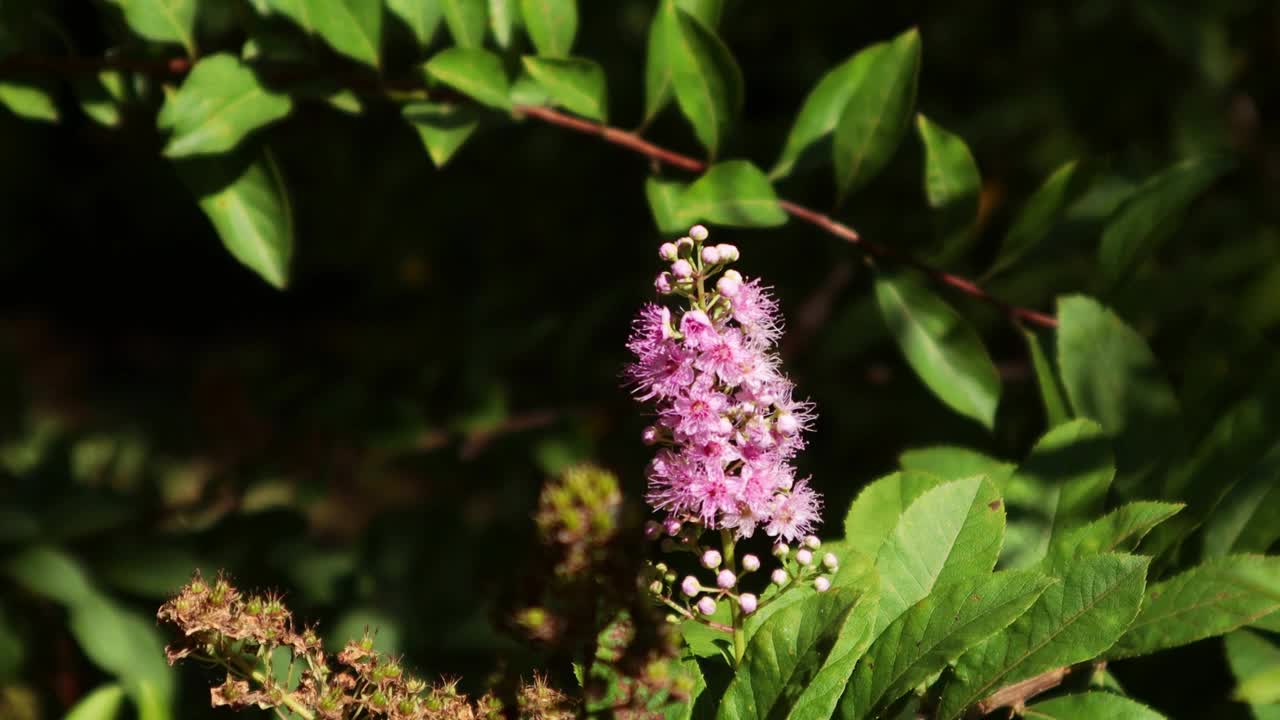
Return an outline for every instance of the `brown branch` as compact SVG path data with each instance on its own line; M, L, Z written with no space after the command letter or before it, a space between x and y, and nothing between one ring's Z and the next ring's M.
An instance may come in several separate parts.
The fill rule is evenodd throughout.
M1055 329L1059 322L1052 315L1008 303L992 295L970 279L936 268L921 260L862 237L857 231L825 214L791 201L781 200L779 204L787 214L857 246L870 256L914 268L938 283L994 307L1016 324L1030 324ZM132 60L124 58L93 58L14 55L0 62L0 77L16 73L31 73L67 75L92 74L106 70L121 70L161 76L177 76L188 72L193 65L186 57L161 60ZM520 105L513 109L516 114L584 134L596 136L609 143L647 157L653 162L696 173L706 169L707 163L694 157L669 150L643 139L638 134L580 118L547 107ZM343 79L363 89L383 90L403 88L379 77L366 74ZM270 75L275 80L303 79L298 74L298 65ZM421 83L415 81L411 87L422 89Z

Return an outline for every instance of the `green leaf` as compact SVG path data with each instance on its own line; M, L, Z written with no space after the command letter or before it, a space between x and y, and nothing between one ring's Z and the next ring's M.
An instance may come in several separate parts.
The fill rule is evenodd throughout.
M665 0L659 11L671 27L661 33L666 42L660 51L666 54L671 71L671 85L678 105L712 159L717 155L740 112L743 102L743 81L741 72L730 51L713 31L690 14L675 7L674 0Z
M167 599L190 579L193 571L201 567L201 560L190 551L175 544L138 544L117 542L104 549L104 553L93 565L98 576L114 587L135 595L158 599Z
M1244 630L1239 630L1226 635L1225 640L1226 656L1232 672L1237 681L1243 681L1280 666L1280 648L1260 634ZM1255 718L1259 720L1274 720L1280 716L1280 703L1252 704L1251 709Z
M60 114L52 95L53 88L48 82L40 80L34 81L25 81L5 80L0 82L0 103L16 116L27 119L48 122L59 122Z
M91 580L81 565L62 550L46 546L37 546L26 549L10 559L5 566L5 572L18 583L31 592L69 606L83 602L95 596L96 592Z
M23 667L26 656L26 649L23 639L10 614L6 612L4 606L0 604L0 684L9 684L16 680Z
M1073 201L1081 189L1079 180L1083 174L1077 161L1070 161L1056 169L1034 194L1028 199L1004 238L999 255L986 276L990 277L1009 269L1047 240L1068 205Z
M511 104L509 97L510 87L501 57L491 52L478 48L452 47L437 54L425 64L425 70L430 76L481 103L502 110L510 110Z
M881 547L891 534L903 512L918 498L926 492L944 483L948 479L932 473L907 470L890 474L878 479L865 487L851 504L844 521L844 542L848 548L869 557L876 557Z
M496 43L500 48L510 49L515 39L515 31L522 22L519 0L489 0L488 11L490 28Z
M488 25L488 11L487 0L440 0L445 22L458 48L479 48L483 46L486 29Z
M780 156L770 174L770 179L779 180L801 168L831 161L831 136L850 99L878 55L887 47L888 43L880 43L860 51L824 75L806 97L787 138Z
M522 60L525 69L546 92L553 102L577 114L602 123L606 122L607 112L606 81L603 69L593 61L579 58L563 59L525 56Z
M893 531L881 547L876 560L876 568L880 576L881 597L876 627L876 636L908 608L930 593L936 585L991 571L998 557L1004 532L1004 506L994 486L983 476L948 482L925 492L909 506L899 519Z
M569 57L578 25L578 15L577 0L520 0L525 23L530 37L539 55L558 58Z
M1146 654L1226 633L1258 620L1280 609L1280 599L1255 587L1240 573L1255 572L1266 575L1280 576L1280 557L1237 555L1212 560L1152 586L1147 592L1141 611L1133 623L1107 655L1112 658L1123 658Z
M121 125L123 108L127 101L126 86L127 80L125 74L119 71L102 71L93 76L77 79L74 83L74 89L82 111L89 117L103 126L115 128Z
M1280 537L1280 443L1278 443L1246 473L1207 520L1204 535L1204 550L1207 557L1220 557L1232 552L1266 552Z
M999 375L978 334L970 324L914 277L897 271L880 271L875 277L875 295L883 319L910 366L936 396L955 411L980 423L989 430L993 429L1001 388Z
M873 639L872 630L877 615L878 587L875 583L877 577L872 573L870 585L863 583L855 588L865 594L855 610L849 615L825 661L815 676L801 685L800 693L792 705L787 717L797 720L816 718L826 719L831 717L858 662L862 659ZM848 591L835 588L829 592Z
M91 600L72 606L69 628L88 658L103 670L121 679L131 696L143 699L140 706L152 692L161 699L159 706L164 707L170 706L175 690L175 678L165 659L164 642L153 620L123 609L104 596L97 596Z
M687 12L706 26L713 29L717 26L722 8L722 0L660 0L650 26L647 44L645 76L645 113L644 124L648 124L671 101L674 90L674 76L673 55L668 51L679 29L674 9L678 8Z
M1097 420L1113 439L1119 476L1141 477L1176 444L1181 431L1178 402L1145 340L1112 312L1089 297L1071 296L1058 299L1058 361L1067 395L1077 415Z
M1069 420L1071 416L1064 389L1058 377L1058 373L1051 357L1046 353L1040 336L1036 330L1029 328L1023 328L1022 333L1027 345L1036 377L1037 385L1045 412L1048 427L1052 428Z
M432 42L438 29L443 16L441 4L442 0L386 0L387 10L409 28L417 42L419 49L425 48Z
M108 684L99 687L76 703L69 711L63 720L114 720L118 715L125 696L124 689L118 684Z
M276 288L283 289L288 283L288 268L293 249L293 220L286 189L279 169L271 153L264 148L247 161L229 156L212 157L198 162L188 161L179 167L179 174L188 185L228 251L238 260Z
M1193 200L1235 164L1226 157L1200 157L1184 161L1147 180L1114 214L1103 231L1099 255L1103 279L1113 287L1132 272L1141 262L1153 254L1176 229Z
M1023 680L1050 669L1091 659L1106 651L1124 631L1136 615L1142 600L1148 559L1136 556L1104 554L1082 558L1065 569L1060 582L1048 587L1031 608L1012 624L963 655L956 664L954 680L943 691L937 716L941 720L958 717L967 708L989 696L1001 687Z
M1085 556L1118 551L1130 551L1136 548L1146 534L1154 527L1175 515L1183 508L1182 504L1150 501L1140 501L1127 504L1088 524L1054 536L1044 562L1045 570L1057 575L1076 560Z
M755 718L788 718L805 689L819 673L838 645L856 645L869 629L865 614L857 611L867 595L848 590L832 590L791 605L770 617L750 641L742 663L727 688L716 716L720 720L749 720Z
M382 25L382 3L365 0L266 0L268 6L289 18L309 35L318 37L339 53L370 66L379 68Z
M289 96L270 91L260 84L255 73L234 56L219 54L200 59L178 91L167 98L158 118L158 126L173 131L164 153L172 158L221 153L233 149L252 133L288 115L293 107Z
M1280 663L1270 668L1259 672L1242 679L1232 694L1233 699L1255 705L1266 705L1280 703Z
M194 31L197 9L197 0L109 0L121 9L126 22L134 33L148 40L161 43L168 42L182 45L188 56L194 56L196 52L194 37Z
M940 262L945 264L961 257L971 246L976 237L981 178L976 162L963 139L932 121L922 114L917 114L916 125L925 151L924 184L927 203L933 211L938 234L941 241Z
M904 451L899 457L899 465L902 469L935 474L949 481L977 475L987 475L991 481L999 487L1007 482L1008 477L1012 475L1016 469L1016 465L969 448L949 445L939 445Z
M764 174L750 162L743 160L730 160L712 165L705 173L690 185L680 198L680 217L688 224L701 221L732 227L773 227L784 224L788 217L781 208L773 188Z
M1034 571L1006 571L990 575L976 575L938 586L889 625L875 641L855 671L842 700L840 717L846 720L877 716L885 707L941 671L967 650L1008 625L1025 612L1054 580Z
M1148 707L1125 697L1108 692L1095 691L1078 694L1066 695L1037 703L1027 708L1024 717L1030 720L1095 720L1103 718L1107 720L1164 720L1164 716Z
M402 108L402 115L415 129L434 164L442 168L479 126L479 115L471 108L449 103L416 102L407 104Z
M835 129L834 161L839 198L844 198L864 185L883 169L895 152L910 122L915 103L921 55L919 32L914 28L900 35L887 44L874 50L865 73L847 102Z
M651 176L645 180L645 193L657 228L664 234L685 233L692 223L686 222L680 210L680 200L688 185L687 183Z

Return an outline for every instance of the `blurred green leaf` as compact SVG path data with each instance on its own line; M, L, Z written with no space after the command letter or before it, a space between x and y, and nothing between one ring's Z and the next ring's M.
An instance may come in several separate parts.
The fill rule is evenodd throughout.
M46 597L68 606L76 605L96 596L96 592L91 580L81 565L62 550L48 546L37 546L25 550L9 559L5 566L6 572L30 592Z
M785 224L788 215L782 210L773 188L762 171L746 160L730 160L713 165L684 191L679 200L679 215L684 226L701 221L732 227L772 227Z
M921 57L920 37L917 29L912 28L882 46L873 49L867 68L850 97L836 126L834 149L834 163L839 198L843 199L864 185L882 170L892 157L909 125L914 110Z
M607 109L606 81L603 69L593 61L577 58L560 59L525 56L522 60L525 69L543 88L553 102L577 114L602 123L607 121Z
M440 0L445 22L456 45L460 48L479 48L483 46L488 22L488 0Z
M1204 550L1207 557L1220 557L1233 552L1266 552L1280 537L1280 444L1276 444L1245 475L1232 489L1207 519L1204 536Z
M1068 206L1080 190L1082 173L1078 161L1073 160L1057 168L1026 202L1005 236L998 257L986 276L991 277L1011 268L1048 239Z
M825 74L806 97L790 131L781 154L770 174L770 178L776 180L787 177L795 170L830 162L832 157L831 136L849 101L880 53L887 47L889 43L879 43L857 53Z
M1051 356L1045 352L1044 345L1037 331L1029 328L1024 328L1021 332L1026 341L1036 379L1037 386L1045 412L1046 421L1049 428L1055 427L1069 420L1071 415L1064 389L1059 378L1059 374Z
M577 0L520 0L521 8L528 33L539 55L548 57L561 58L569 56L577 29L578 21Z
M665 234L684 233L690 226L680 209L681 198L687 187L687 183L651 176L645 180L645 192L652 215L659 231Z
M1059 574L1074 561L1089 555L1118 551L1125 552L1135 549L1147 533L1154 527L1177 514L1184 507L1180 504L1151 501L1138 501L1121 506L1101 518L1085 525L1054 536L1044 562L1045 569L1054 574Z
M956 412L979 422L989 430L994 428L995 414L1001 391L1000 377L977 332L946 303L913 277L897 271L880 271L875 276L875 294L882 318L912 369L937 397Z
M143 544L118 542L105 549L94 565L99 577L120 590L140 596L158 599L166 599L189 580L194 572L202 567L202 562L194 553L173 543L157 544Z
M488 12L490 28L496 43L500 48L509 49L516 38L516 30L522 23L521 9L518 0L489 0Z
M49 82L41 80L18 81L12 80L0 81L0 103L16 116L27 119L48 122L59 122L60 114L52 96L53 86Z
M96 595L90 599L72 606L69 628L86 655L101 669L121 679L123 685L138 705L144 720L160 720L171 716L170 710L175 692L175 675L165 660L164 642L153 621L120 607L104 596Z
M424 68L430 76L481 103L502 110L509 110L512 106L509 98L510 86L502 60L498 55L482 49L459 46L447 49L439 53L426 63Z
M667 23L668 27L662 33L663 43L659 46L670 68L672 88L678 105L711 158L718 155L741 110L743 102L743 81L741 72L731 53L714 31L690 14L677 8L674 0L665 0L659 9L660 19L654 21Z
M339 53L372 67L379 67L382 35L382 3L365 0L266 0L267 4L276 11L288 17L309 35L317 36Z
M1148 558L1128 555L1103 554L1082 558L1064 569L1059 581L1046 589L1028 611L1004 629L963 655L956 664L954 679L946 685L939 703L937 717L941 720L957 718L969 707L1000 688L1053 668L1091 659L1110 648L1136 615L1142 601Z
M1103 278L1110 287L1114 287L1160 247L1177 228L1190 204L1215 181L1234 166L1234 161L1224 157L1202 157L1183 161L1144 182L1125 202L1108 222L1102 236L1099 256Z
M448 103L415 102L406 104L402 109L402 115L416 130L424 146L436 167L443 167L475 131L479 127L480 117L473 109L460 105Z
M413 34L420 49L426 48L433 40L439 27L442 17L442 0L386 0L387 10L407 26Z
M374 648L377 652L387 654L397 654L403 647L400 625L396 619L379 610L365 607L357 607L351 609L342 615L325 637L326 645L330 652L338 652L351 640L360 640L367 632L374 638Z
M1280 663L1270 668L1251 675L1242 679L1232 694L1233 699L1256 705L1280 704Z
M157 120L158 125L173 132L163 153L172 158L225 152L236 147L250 134L288 115L292 109L292 101L288 96L270 91L260 84L255 73L233 56L224 53L201 58L178 91L167 98Z
M0 686L4 685L16 680L23 667L26 654L23 638L15 625L14 620L4 606L0 604Z
M1225 635L1225 647L1227 659L1232 673L1239 682L1280 666L1280 648L1261 634L1245 630L1239 630ZM1274 720L1280 716L1280 703L1250 705L1253 716L1259 720Z
M844 541L847 547L864 555L874 558L895 527L899 518L911 503L926 492L950 479L930 472L908 471L896 472L880 478L863 488L851 504L844 521Z
M77 702L69 711L63 720L114 720L118 715L125 696L124 688L116 684L107 684L97 688Z
M1108 692L1094 691L1077 694L1065 695L1036 703L1027 708L1026 717L1038 720L1093 720L1103 718L1110 720L1164 720L1164 716L1148 707L1125 697Z
M922 114L917 114L916 125L925 151L924 184L927 203L933 211L940 240L939 263L947 264L961 258L969 249L976 238L979 203L982 181L976 162L963 139L937 124Z
M122 115L124 106L127 101L126 80L124 73L117 71L102 71L93 76L76 80L73 86L82 111L93 120L106 127L119 127L123 119Z
M678 8L687 12L706 26L713 29L717 27L722 7L722 0L660 0L651 22L647 42L645 77L645 124L649 123L672 99L674 91L674 67L671 54L668 49L678 28L673 9Z
M141 37L156 42L168 42L182 45L188 56L195 57L196 47L194 35L197 10L197 0L107 0L119 7L132 31Z

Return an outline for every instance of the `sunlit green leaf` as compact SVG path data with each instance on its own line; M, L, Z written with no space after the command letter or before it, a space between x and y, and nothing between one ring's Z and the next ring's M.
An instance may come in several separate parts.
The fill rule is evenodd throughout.
M1108 692L1095 691L1078 694L1066 695L1033 704L1027 708L1024 717L1030 720L1098 720L1104 718L1108 720L1164 720L1164 716L1148 707L1128 698Z
M602 123L606 122L607 112L606 81L603 69L593 61L576 58L565 59L532 57L527 56L522 59L525 69L546 92L553 102L577 114Z
M834 148L834 162L839 197L843 198L864 185L882 170L892 157L909 125L914 110L921 57L920 36L914 27L880 48L875 48L866 70L849 99L836 126Z
M796 169L831 162L831 136L850 99L879 53L883 52L889 43L878 43L859 52L824 75L806 97L790 131L781 154L769 176L774 179L784 178Z
M512 106L509 98L510 86L502 59L494 53L482 49L459 46L447 49L439 53L426 63L424 67L428 75L481 103L502 110L509 110Z
M514 42L517 28L521 25L522 21L520 4L519 0L488 0L488 12L490 28L496 43L500 48L509 49Z
M1239 683L1280 666L1280 647L1259 633L1243 630L1228 633L1224 639L1227 659L1233 674ZM1251 710L1256 720L1274 720L1280 716L1280 703L1251 704Z
M200 60L175 94L168 97L158 119L158 126L171 130L172 134L164 152L172 158L225 152L234 148L250 134L288 115L292 108L292 100L286 95L276 93L261 85L255 73L233 56L219 53Z
M787 216L780 206L777 197L765 174L745 160L732 160L713 165L680 195L679 206L680 216L686 224L701 221L732 227L771 227L783 224L787 221Z
M668 48L674 40L673 34L679 31L673 9L678 8L687 12L712 30L718 26L723 0L660 0L650 25L647 42L645 77L645 123L649 122L671 101L674 91L674 74L673 57Z
M991 276L1002 272L1012 267L1042 244L1050 235L1068 205L1079 191L1079 179L1083 174L1077 161L1070 161L1056 169L1036 192L1028 199L1005 236L999 255L987 275Z
M539 55L550 57L567 57L572 47L578 24L578 15L577 0L520 0L524 20L530 37Z
M654 23L666 23L665 29L659 33L661 44L657 50L664 54L670 71L670 83L679 107L710 156L716 156L735 122L743 104L743 82L741 72L729 50L713 31L693 16L677 8L674 0L664 0Z
M443 16L442 4L443 0L386 0L387 11L410 29L420 49L429 45L435 37Z
M672 234L684 232L693 224L686 220L681 210L680 200L689 184L678 181L651 176L645 180L645 193L658 230L665 234Z
M402 115L416 130L434 164L438 167L443 167L479 126L479 117L473 109L464 106L448 103L415 102L406 104L402 109Z
M60 113L52 95L53 85L45 80L2 80L0 84L0 104L18 117L45 122L57 122L60 118Z
M196 50L194 32L197 10L197 0L108 0L119 7L132 31L145 39L157 42L168 42L182 45L189 56L195 55Z
M456 45L461 48L482 48L488 23L488 0L439 0L446 24Z
M933 211L940 242L939 262L945 264L961 257L971 246L976 236L976 227L982 181L976 162L963 139L919 113L915 124L925 150L924 183L926 200Z
M1054 536L1043 564L1047 571L1058 574L1076 560L1089 555L1118 551L1133 551L1152 528L1177 514L1183 508L1181 504L1150 501L1140 501L1123 505L1095 521Z
M382 31L382 3L365 0L265 0L271 8L289 18L309 35L318 37L339 53L368 65L376 67L380 65L380 58Z
M844 526L844 541L848 548L867 556L874 558L897 524L899 517L919 496L945 482L947 478L927 472L906 471L892 473L873 482L864 488L852 503L845 517Z
M115 683L101 686L79 700L68 712L63 720L114 720L118 715L125 698L125 693L123 688Z

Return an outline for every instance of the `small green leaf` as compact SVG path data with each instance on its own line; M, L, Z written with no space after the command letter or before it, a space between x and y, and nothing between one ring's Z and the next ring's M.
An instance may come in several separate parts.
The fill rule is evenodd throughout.
M594 61L578 58L562 59L525 56L522 60L525 69L546 92L553 102L577 114L602 123L606 122L607 112L606 81L603 69Z
M488 0L440 0L445 22L458 48L479 48L483 46L486 29L488 25Z
M106 127L119 127L122 121L123 106L127 103L126 86L127 80L125 74L119 71L101 71L94 76L78 79L74 84L74 89L82 111L93 120Z
M882 47L875 49L865 73L850 97L836 126L834 149L834 161L839 198L844 198L864 185L884 168L895 152L910 122L915 104L921 55L920 36L914 27Z
M1164 720L1164 716L1148 707L1125 697L1108 692L1095 691L1061 696L1034 704L1027 708L1023 716L1029 720L1095 720L1103 718L1107 720Z
M970 324L930 290L911 276L898 271L883 271L876 274L875 293L882 317L910 366L936 396L955 411L980 423L989 430L993 428L1001 390L999 375L978 334Z
M501 49L510 49L515 39L516 30L522 23L521 11L519 0L489 0L488 12L490 28L496 43Z
M271 153L264 149L247 159L230 156L217 156L197 161L187 161L179 166L179 174L189 186L225 246L234 257L276 288L283 289L288 283L288 268L293 249L293 219L283 178Z
M648 32L645 74L645 114L644 123L648 124L671 100L674 92L674 68L671 54L668 49L679 29L675 19L674 9L678 8L687 12L706 26L713 29L718 25L723 0L660 0Z
M1058 361L1067 395L1077 415L1097 420L1113 439L1119 476L1142 476L1179 441L1180 426L1178 401L1145 340L1112 312L1089 297L1071 296L1058 299Z
M116 684L108 684L99 687L78 701L68 712L63 720L114 720L118 715L125 697L124 689Z
M59 110L53 99L51 84L42 80L28 81L0 80L0 103L16 116L27 119L48 122L58 122L60 118Z
M1232 552L1266 552L1280 537L1280 443L1278 443L1246 473L1207 520L1204 535L1204 550L1207 557L1220 557Z
M673 234L685 232L692 224L686 221L680 210L680 200L688 185L682 182L652 176L645 180L645 193L657 227L663 234Z
M309 35L318 37L339 53L373 67L379 67L382 27L382 3L365 0L265 0L268 6L289 18Z
M420 50L426 48L433 40L441 22L443 15L441 4L442 0L386 0L386 6L388 11L397 18L412 32Z
M700 177L690 185L680 198L680 217L689 222L703 221L729 227L773 227L784 224L788 217L781 208L773 188L764 174L750 162L742 160L732 160L713 165Z
M525 23L530 37L539 55L548 57L561 58L569 56L577 29L578 21L577 0L520 0Z
M1050 235L1068 205L1072 202L1081 189L1079 180L1083 174L1077 161L1071 161L1057 168L1037 191L1029 198L1005 236L999 255L986 276L990 277L1009 269L1042 244Z
M769 177L775 180L784 178L796 169L831 162L831 136L850 99L878 55L889 43L880 43L860 51L824 75L806 97L788 136L781 154Z
M925 150L924 185L927 203L933 211L941 246L939 262L945 264L960 258L972 245L977 236L976 229L981 189L981 177L975 160L963 139L932 121L922 114L917 114L916 126Z
M1184 507L1180 504L1150 501L1140 501L1127 504L1088 524L1054 536L1043 564L1048 572L1058 574L1075 560L1090 555L1119 551L1129 552L1136 548L1146 534L1154 527L1175 515Z
M845 543L848 548L869 557L875 557L892 532L903 512L918 498L926 492L946 482L947 478L932 473L915 471L896 472L878 479L864 488L851 504L844 521Z
M473 109L463 106L447 103L417 102L406 104L402 110L403 117L414 127L433 162L438 167L443 167L479 126L479 117Z
M430 76L481 103L502 110L511 110L510 87L501 57L484 49L461 47L448 48L437 54L425 64L425 70Z
M1022 332L1030 354L1039 392L1044 409L1048 427L1053 428L1071 419L1070 409L1056 368L1051 357L1047 354L1040 336L1036 330L1025 327Z
M233 56L219 53L200 60L177 92L168 97L157 121L160 127L173 131L164 153L172 158L221 153L233 149L252 133L288 115L292 108L292 101L288 96L270 91L260 84L255 73Z
M1106 651L1133 620L1141 603L1148 560L1138 556L1103 554L1083 558L1066 568L1059 582L1048 587L1031 608L1012 624L963 655L955 666L955 677L943 691L937 715L940 720L959 717L966 709L1003 687L1053 668L1091 659Z
M96 592L91 580L81 565L60 549L44 546L37 546L26 549L8 560L5 566L6 573L30 592L51 599L68 606L83 602L95 596Z
M1280 599L1258 589L1241 576L1241 572L1257 572L1265 575L1280 576L1280 557L1237 555L1208 561L1149 588L1140 613L1109 653L1109 657L1117 659L1152 653L1232 631L1280 610Z
M741 72L730 51L713 31L690 14L675 7L673 0L666 0L660 10L671 24L671 29L664 33L667 42L662 51L666 53L671 69L671 82L677 103L711 158L716 156L737 119L743 105L743 81Z
M188 56L194 56L196 51L194 37L194 30L197 11L197 0L108 0L120 7L126 22L134 33L143 38L156 42L168 42L182 45Z
M1183 161L1146 181L1114 214L1103 231L1099 255L1104 279L1112 288L1127 276L1144 260L1154 253L1175 230L1191 203L1215 181L1234 166L1234 162L1224 157L1202 157Z

